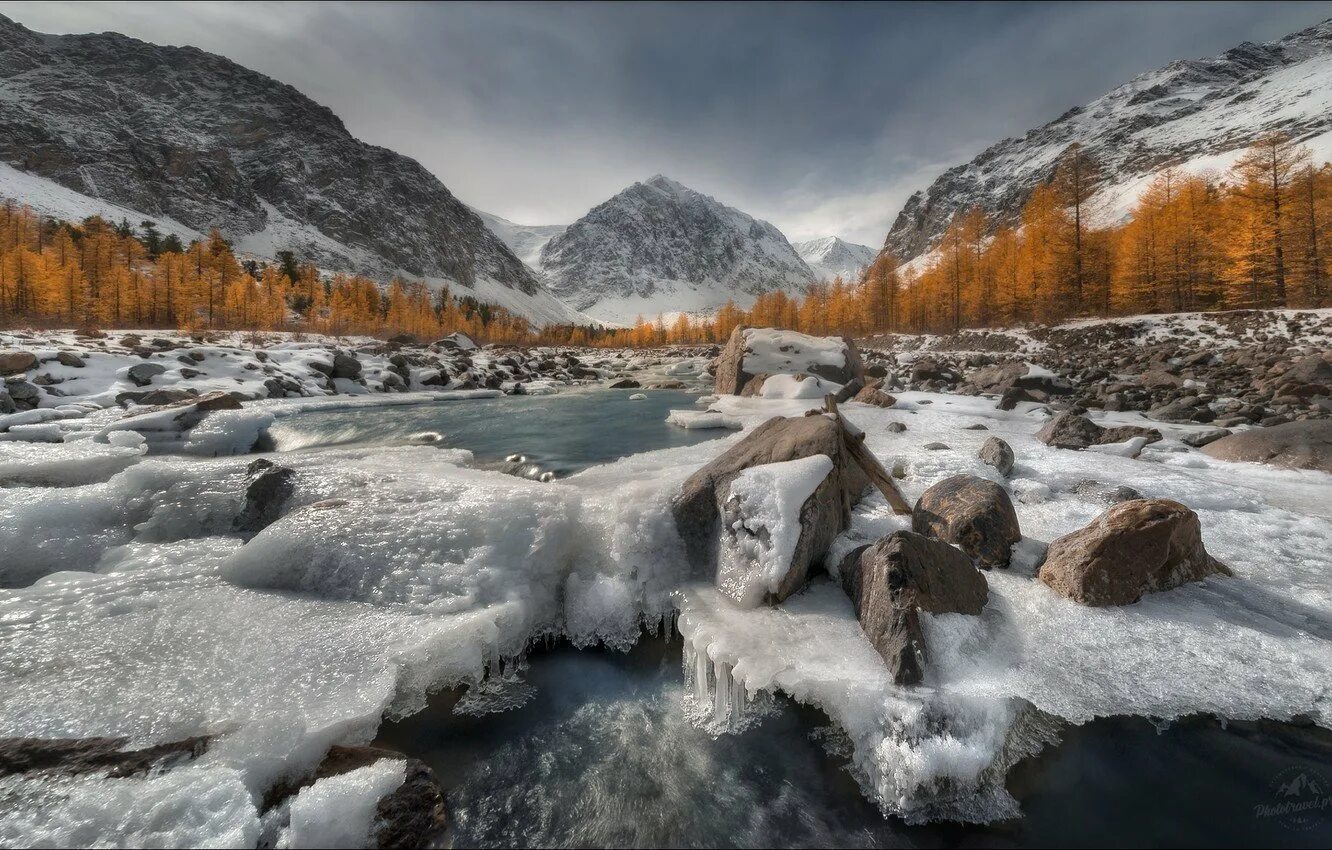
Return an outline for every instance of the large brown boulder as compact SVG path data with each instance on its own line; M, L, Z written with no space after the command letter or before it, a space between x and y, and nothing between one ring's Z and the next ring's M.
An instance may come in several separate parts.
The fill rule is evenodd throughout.
M726 345L712 364L716 393L738 395L759 375L806 373L843 385L856 381L864 382L864 366L855 343L848 337L836 338L836 346L840 348L843 362L839 365L821 362L819 351L825 348L830 338L813 337L795 332L766 328L758 329L738 325L733 331Z
M896 398L882 389L883 380L872 380L852 398L853 401L883 408L892 408L896 403Z
M912 527L915 532L956 544L982 568L1009 566L1012 545L1021 539L1020 526L1010 497L1002 487L991 481L971 475L956 475L939 482L925 491L916 504L912 516Z
M38 358L30 352L18 350L0 352L0 377L16 374L23 373L36 368L38 364Z
M1149 443L1160 441L1162 437L1158 430L1136 426L1119 426L1104 428L1082 415L1065 411L1050 420L1037 432L1037 438L1049 445L1059 448L1084 449L1094 445L1102 445L1123 442L1139 436L1147 439Z
M812 565L820 563L833 539L849 526L851 510L870 483L866 475L846 450L838 423L831 417L821 415L792 418L777 417L759 426L723 454L700 469L687 480L673 503L673 516L691 563L711 570L717 563L720 548L731 541L722 538L746 532L718 520L738 510L731 500L731 484L748 468L824 455L831 459L831 470L801 506L799 515L800 533L785 576L768 601L781 601L804 585Z
M1065 597L1088 606L1130 605L1147 593L1168 590L1213 574L1232 575L1229 569L1207 553L1203 545L1199 520L1194 512L1178 502L1161 499L1139 499L1114 505L1086 527L1052 541L1038 575L1040 580Z
M885 661L897 684L916 684L922 679L928 652L917 612L980 614L988 598L988 582L965 555L954 547L912 532L898 531L847 555L839 566L840 580L851 601L866 636Z
M1269 427L1252 429L1221 438L1207 444L1201 449L1205 454L1218 459L1243 462L1257 462L1290 469L1311 469L1332 472L1332 419L1302 420Z

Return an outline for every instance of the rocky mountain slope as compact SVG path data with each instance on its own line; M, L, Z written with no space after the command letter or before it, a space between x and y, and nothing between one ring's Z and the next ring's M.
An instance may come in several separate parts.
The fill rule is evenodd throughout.
M1228 167L1244 148L1261 135L1279 130L1309 144L1321 159L1332 158L1332 24L1330 20L1281 39L1263 44L1245 43L1213 58L1179 61L1140 76L1084 106L1073 108L1052 122L1018 137L997 143L966 164L949 169L927 189L910 197L894 223L883 246L904 262L932 250L953 215L977 204L1001 222L1014 220L1033 187L1050 177L1060 155L1077 142L1101 165L1105 182L1096 203L1102 216L1110 221L1123 216L1146 184L1162 168L1173 165L1195 172Z
M187 233L219 228L247 252L267 257L288 248L328 269L354 271L384 278L398 273L439 283L450 282L541 322L578 320L578 316L545 291L529 268L432 174L414 160L354 139L336 115L287 85L196 48L158 46L113 33L59 36L37 34L0 14L0 194L41 205L115 211L161 222L166 230Z
M658 313L711 312L731 298L744 307L760 294L779 288L800 294L816 279L814 273L776 227L659 175L631 186L595 208L545 245L540 254L540 268L550 289L571 306L599 320L621 324L631 323L636 315L654 316Z
M794 244L795 250L820 280L830 281L838 276L847 281L857 281L878 253L870 247L847 242L833 235Z

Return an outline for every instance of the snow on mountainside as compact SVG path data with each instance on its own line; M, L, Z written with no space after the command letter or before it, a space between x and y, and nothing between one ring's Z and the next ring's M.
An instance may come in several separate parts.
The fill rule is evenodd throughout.
M540 256L541 269L552 291L576 309L607 323L630 324L637 315L654 316L658 313L710 313L731 298L741 307L750 305L759 294L779 289L802 294L816 277L778 228L659 175L631 186L595 208L545 245Z
M518 224L498 216L473 207L472 210L477 214L488 229L509 247L512 252L531 269L535 270L539 268L541 251L548 242L565 231L569 225L528 225Z
M873 249L867 246L846 242L835 235L793 244L794 249L820 280L830 281L839 276L845 281L857 281L878 253Z
M883 247L904 261L931 251L954 214L978 204L997 220L1013 222L1033 187L1050 177L1059 158L1072 143L1080 143L1102 167L1106 180L1096 203L1107 221L1123 217L1151 178L1165 166L1177 166L1194 173L1225 169L1260 135L1279 130L1312 147L1318 159L1332 159L1332 24L1332 20L1265 44L1244 43L1214 58L1178 61L1143 75L1021 137L998 142L968 163L948 170L925 191L912 194L894 222Z
M240 250L265 257L286 248L326 269L352 271L384 279L395 274L453 285L456 292L499 303L540 323L584 320L546 292L530 269L433 175L414 160L355 139L332 112L287 85L196 48L159 46L114 33L59 36L35 33L0 14L0 193L53 214L84 209L139 221L148 218L183 236L218 228L234 240Z

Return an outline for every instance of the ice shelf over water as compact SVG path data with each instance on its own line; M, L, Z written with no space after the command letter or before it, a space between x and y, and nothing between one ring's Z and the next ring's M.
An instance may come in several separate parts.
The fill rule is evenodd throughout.
M670 513L671 499L689 475L740 437L639 454L546 484L471 467L469 452L423 447L298 450L277 456L295 471L294 491L279 520L246 542L231 529L244 495L249 457L141 457L141 446L109 443L3 444L0 462L30 478L0 492L0 736L126 736L139 745L210 734L216 743L191 766L140 779L5 780L0 795L20 803L0 810L0 843L88 844L111 832L126 843L255 845L263 832L258 806L265 788L316 763L329 744L369 742L383 716L416 711L432 688L480 679L545 635L623 649L679 611L688 692L719 733L762 721L762 701L780 693L822 709L851 738L856 778L882 809L916 821L943 817L987 821L1017 813L1002 780L1013 760L1046 744L1059 724L1119 713L1166 719L1204 711L1231 718L1306 718L1332 728L1332 562L1332 522L1324 514L1330 476L1224 463L1189 449L1177 440L1192 426L1159 425L1166 438L1132 457L1053 449L1033 438L1046 416L1032 403L998 412L992 400L904 391L893 410L848 403L840 409L888 469L897 468L908 500L949 475L967 473L1000 480L975 454L986 438L999 435L1015 449L1017 510L1025 536L1009 569L989 572L990 599L981 617L922 615L931 655L922 686L895 687L835 582L820 579L779 607L742 608L687 562ZM1198 512L1208 550L1236 571L1118 608L1092 609L1073 604L1032 578L1044 544L1089 522L1106 507L1079 484L1089 479L1183 502ZM338 836L359 830L353 810L390 779L365 775L354 790L331 784L292 804L290 831L334 808L348 817ZM853 546L904 526L878 495L868 495L828 557L830 568ZM749 429L774 415L803 415L810 400L722 397L708 410ZM771 546L790 539L790 506L747 478L739 486L762 517ZM1141 424L1135 414L1107 414L1104 424ZM255 408L281 420L283 401Z

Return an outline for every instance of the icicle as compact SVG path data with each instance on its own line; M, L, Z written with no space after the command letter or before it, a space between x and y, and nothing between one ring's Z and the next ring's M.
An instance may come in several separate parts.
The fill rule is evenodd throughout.
M696 660L694 672L695 680L695 697L700 707L706 704L709 692L708 688L710 660L705 650L696 653Z
M725 723L728 727L731 714L732 679L730 674L731 666L725 662L717 662L715 666L716 676L716 685L713 697L713 709L714 719L718 724Z
M730 707L730 724L733 729L739 726L744 718L747 699L747 690L742 679L732 675L731 680Z

